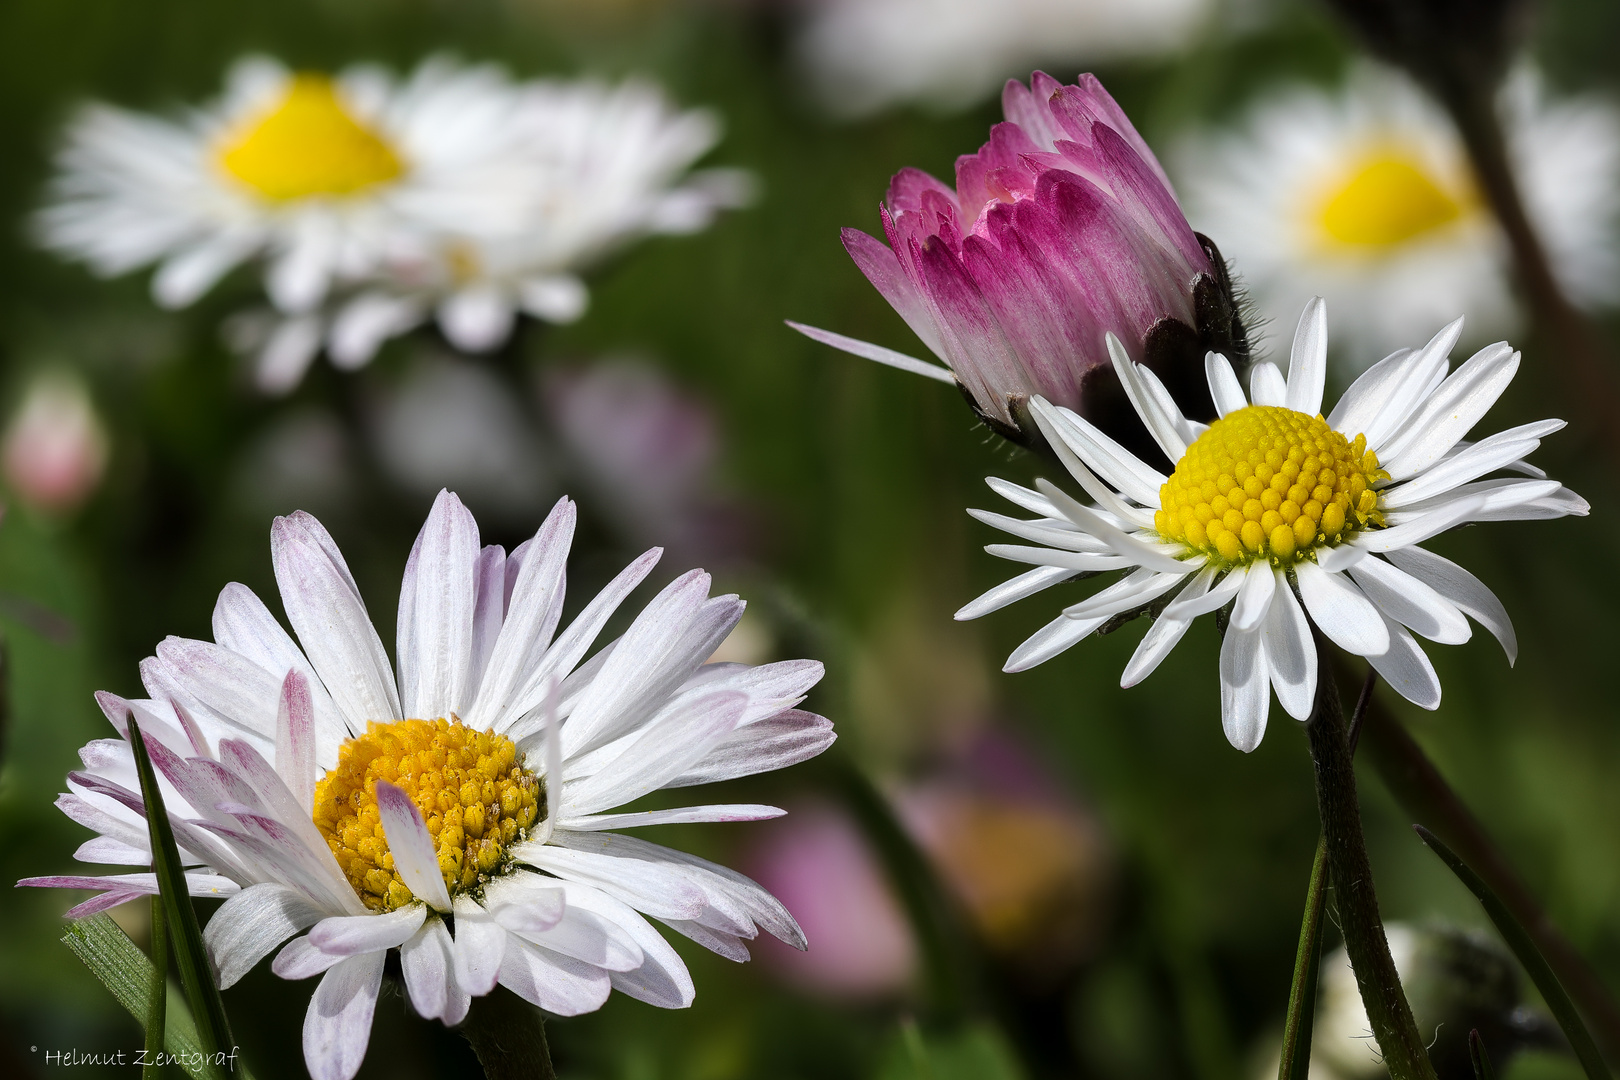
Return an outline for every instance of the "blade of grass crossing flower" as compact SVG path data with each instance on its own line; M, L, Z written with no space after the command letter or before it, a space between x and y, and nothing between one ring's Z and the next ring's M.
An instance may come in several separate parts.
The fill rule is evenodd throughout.
M222 1000L209 969L199 927L161 795L137 722L131 717L128 729L148 822L153 863L168 924L176 966L193 1013L202 1050L210 1058L234 1048Z
M1469 1034L1469 1047L1470 1057L1476 1080L1495 1080L1496 1075L1484 1046L1478 1029L1472 1029Z
M1327 877L1327 844L1324 836L1318 841L1309 882L1286 1020L1278 1080L1308 1080L1313 1022L1316 1004Z
M151 934L150 957L153 969L148 989L146 1016L144 1022L146 1060L142 1067L142 1080L161 1080L161 1053L165 1047L168 961L167 922L163 898L154 894L151 898Z
M114 997L144 1028L150 1023L150 990L154 980L154 965L105 912L71 923L62 940ZM164 1050L183 1071L194 1080L213 1080L219 1073L205 1061L191 1016L182 998L176 995L166 1003ZM253 1080L252 1075L238 1059L232 1066L232 1080Z
M1589 1080L1610 1080L1611 1075L1594 1041L1564 988L1524 927L1488 885L1460 858L1431 832L1421 825L1413 825L1415 831L1478 899L1507 944L1536 985L1570 1043Z

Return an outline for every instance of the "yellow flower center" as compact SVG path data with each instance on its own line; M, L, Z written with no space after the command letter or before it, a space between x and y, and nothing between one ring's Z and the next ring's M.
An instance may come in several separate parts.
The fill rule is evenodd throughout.
M1319 223L1328 240L1338 245L1364 251L1396 247L1457 220L1464 212L1466 199L1452 194L1407 152L1385 148L1366 156L1330 187L1319 205Z
M280 102L245 121L222 140L217 152L221 168L271 201L287 201L319 196L344 196L393 180L404 172L405 166L397 152L381 136L354 117L340 101L334 81L323 75L301 74L291 79Z
M442 876L451 894L477 888L508 863L508 846L528 835L546 795L541 779L526 771L513 741L502 736L471 730L457 721L409 719L388 723L370 722L365 734L348 740L340 747L338 764L315 786L314 822L361 900L372 910L392 910L412 901L412 894L397 872L380 819L376 798L376 780L385 780L400 787L416 804L434 841Z
M1277 406L1248 406L1215 421L1189 448L1161 490L1161 509L1155 513L1155 528L1165 539L1181 542L1229 566L1267 558L1283 568L1309 556L1316 547L1338 543L1363 527L1383 525L1374 483L1388 478L1360 433L1351 442L1320 418Z

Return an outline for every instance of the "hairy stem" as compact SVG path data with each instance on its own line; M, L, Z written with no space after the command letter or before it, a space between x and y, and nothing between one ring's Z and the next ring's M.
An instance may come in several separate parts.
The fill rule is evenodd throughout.
M459 1030L472 1046L488 1080L555 1080L541 1012L504 987L498 985L491 994L473 999L467 1018Z
M1321 657L1315 707L1305 727L1315 768L1317 796L1328 864L1345 944L1375 1039L1393 1080L1437 1080L1405 997L1380 918L1371 870L1363 836L1350 746L1331 662ZM1319 654L1327 650L1319 643Z

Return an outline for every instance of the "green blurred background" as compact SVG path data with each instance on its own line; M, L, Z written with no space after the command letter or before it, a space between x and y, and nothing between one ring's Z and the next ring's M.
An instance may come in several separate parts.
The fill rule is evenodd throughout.
M742 537L715 556L721 585L752 598L768 657L818 655L830 673L809 704L838 724L838 757L737 786L739 796L785 805L837 799L848 762L893 786L971 755L986 731L1015 740L1055 778L1068 811L1108 838L1080 869L1087 897L1081 946L1049 964L998 960L987 991L1022 1021L960 1020L936 1008L924 986L858 996L807 990L763 962L739 967L679 941L700 990L691 1010L668 1014L616 995L598 1014L549 1024L559 1075L624 1080L723 1080L736 1077L1255 1077L1280 1028L1317 824L1305 738L1279 710L1255 754L1232 751L1219 729L1215 629L1200 624L1155 677L1127 693L1116 684L1141 629L1095 640L1025 675L1000 675L1000 659L1056 610L1048 599L961 625L950 614L1008 572L979 548L994 539L962 509L994 504L981 479L991 472L1023 482L1049 469L979 428L955 392L810 344L781 325L789 317L915 353L918 344L838 246L840 225L873 230L888 175L907 164L944 176L1000 116L994 101L946 115L908 107L856 122L833 122L815 108L787 57L791 13L762 5L540 0L247 0L227 5L189 0L4 0L0 31L0 403L14 402L34 372L65 364L86 378L110 435L110 465L98 493L76 514L49 516L12 504L0 526L0 614L7 696L0 792L0 877L67 872L84 833L51 806L81 743L108 734L91 692L139 693L137 664L167 634L207 638L214 595L226 581L244 581L275 605L267 541L270 516L304 506L321 516L345 550L384 640L391 642L398 574L431 495L387 480L365 439L352 438L311 474L266 477L264 442L291 416L335 417L349 435L420 359L422 341L397 341L357 376L318 363L290 400L266 401L249 390L217 327L255 291L243 273L186 313L157 311L141 274L105 283L36 249L27 234L60 123L87 97L158 111L214 95L226 64L249 50L326 70L365 58L403 70L435 51L505 63L516 75L648 73L682 103L716 108L727 134L709 161L755 171L762 198L699 236L646 241L596 272L590 313L570 328L530 327L491 365L534 414L545 372L625 355L653 363L711 408L724 444L713 485L738 512ZM1446 693L1434 715L1390 700L1609 985L1620 986L1620 742L1613 687L1620 509L1606 455L1575 430L1552 439L1536 460L1591 501L1591 518L1472 528L1435 544L1498 590L1523 643L1516 669L1483 634L1462 648L1429 647ZM1151 143L1228 115L1284 75L1334 81L1355 56L1349 37L1315 4L1248 3L1178 56L1096 68ZM48 1077L44 1049L137 1047L139 1031L59 942L68 893L0 888L0 1074ZM1485 925L1477 905L1418 842L1372 773L1362 773L1364 807L1383 908L1390 919ZM1614 87L1620 4L1557 0L1539 6L1531 48L1556 88ZM262 968L225 996L241 1043L260 1077L302 1075L298 1030L312 984L286 984ZM402 995L385 990L362 1077L478 1075L458 1036L410 1016ZM1557 356L1529 341L1521 377L1485 423L1498 428L1572 411ZM640 547L578 491L588 521L572 566L574 606ZM673 840L714 858L737 859L761 825L666 828ZM539 519L480 514L487 542L519 543ZM1516 1075L1578 1075L1554 1056L1520 1060ZM549 492L571 489L565 469L538 462ZM666 561L655 586L686 567Z

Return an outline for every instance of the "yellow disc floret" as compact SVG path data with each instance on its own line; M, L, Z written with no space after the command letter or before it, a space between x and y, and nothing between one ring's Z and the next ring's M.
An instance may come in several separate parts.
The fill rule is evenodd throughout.
M393 146L346 110L330 77L303 73L291 79L281 100L228 133L219 146L216 160L225 171L269 200L280 202L320 196L346 196L401 176L405 166Z
M316 785L313 819L345 874L367 908L390 911L409 902L413 896L396 871L378 811L375 782L383 779L401 788L415 803L435 844L440 870L451 894L474 889L509 863L508 847L524 837L536 819L545 795L541 780L525 769L514 743L503 736L471 730L457 721L410 719L387 723L370 722L366 733L342 744L337 765Z
M1462 216L1468 196L1450 192L1410 153L1397 148L1379 148L1361 160L1325 192L1318 210L1319 223L1326 239L1336 246L1370 252L1399 246L1447 225Z
M1155 513L1155 528L1165 539L1181 542L1228 566L1264 558L1285 567L1310 556L1315 548L1338 543L1364 527L1383 525L1375 483L1388 478L1361 434L1349 441L1319 417L1277 406L1248 406L1215 421L1189 448L1160 492L1162 509Z

